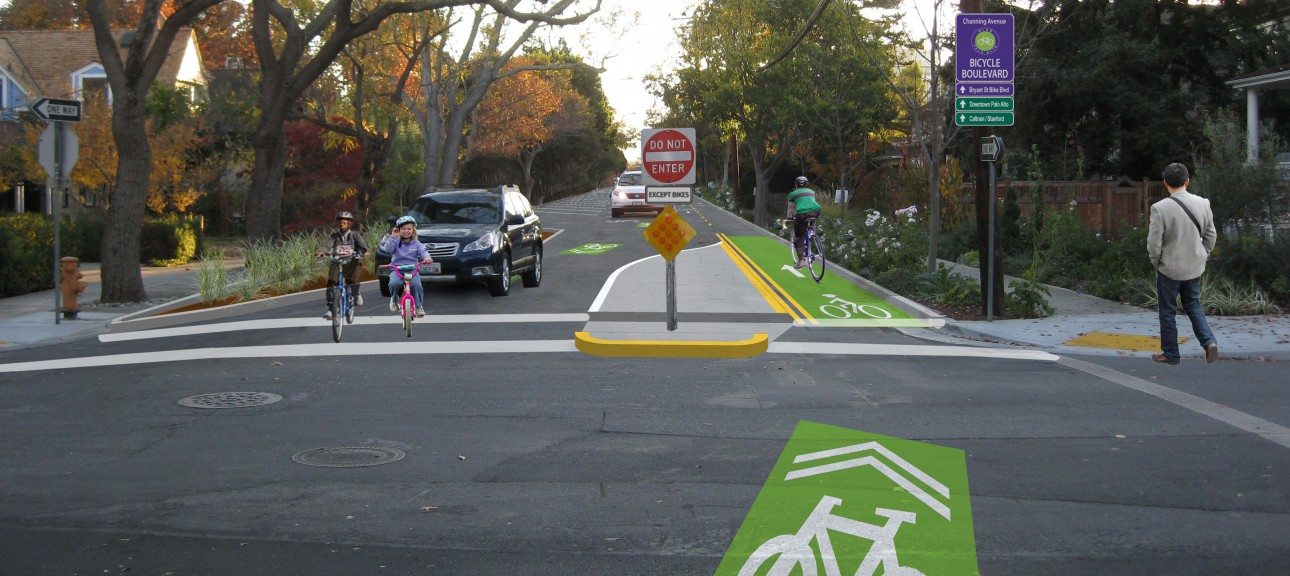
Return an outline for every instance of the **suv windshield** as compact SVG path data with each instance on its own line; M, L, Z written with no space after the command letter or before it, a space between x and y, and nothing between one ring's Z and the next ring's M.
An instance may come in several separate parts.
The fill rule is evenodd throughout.
M635 186L641 184L641 175L638 173L623 173L619 180L619 185L624 186Z
M413 204L408 214L416 219L419 227L431 224L494 224L501 221L498 196L494 195L482 194L438 194L433 196L420 198Z

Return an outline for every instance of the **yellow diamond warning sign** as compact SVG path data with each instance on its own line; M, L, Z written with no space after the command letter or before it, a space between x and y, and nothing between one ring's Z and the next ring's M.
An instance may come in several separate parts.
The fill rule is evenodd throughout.
M643 232L645 239L668 261L673 261L678 253L694 238L696 232L670 204L663 210Z

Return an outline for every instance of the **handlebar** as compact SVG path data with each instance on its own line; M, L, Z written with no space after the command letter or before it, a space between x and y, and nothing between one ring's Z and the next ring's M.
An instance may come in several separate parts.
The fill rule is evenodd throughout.
M321 259L324 258L329 259L335 262L344 263L355 259L360 260L364 258L364 254L356 254L346 257L341 257L329 252L324 252L316 255L316 257Z
M411 264L396 265L386 264L378 265L378 269L385 270L391 270L396 268L403 272L409 272L418 269L419 265Z

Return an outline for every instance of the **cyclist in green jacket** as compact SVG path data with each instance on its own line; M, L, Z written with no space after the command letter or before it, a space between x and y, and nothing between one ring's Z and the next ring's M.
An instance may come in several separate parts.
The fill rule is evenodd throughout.
M794 182L795 189L788 196L787 218L793 221L793 242L796 252L796 258L795 267L800 269L808 264L803 257L805 250L805 238L808 225L808 220L818 218L821 212L821 205L815 200L815 191L808 187L809 181L805 176L798 176Z

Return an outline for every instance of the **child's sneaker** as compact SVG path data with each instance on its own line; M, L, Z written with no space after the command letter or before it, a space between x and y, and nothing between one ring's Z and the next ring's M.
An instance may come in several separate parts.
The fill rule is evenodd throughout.
M356 307L360 307L364 305L364 301L362 295L358 294L356 298Z
M396 314L399 310L396 299L391 299L389 304L389 308L390 312L395 312Z
M328 321L332 320L333 316L332 312L329 310L323 315L323 319Z
M416 317L420 318L424 317L426 313L422 307L418 307L416 310Z

